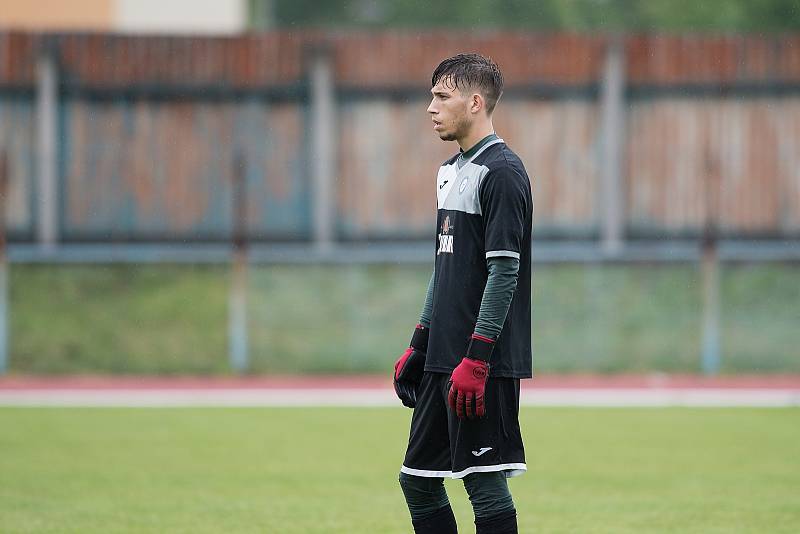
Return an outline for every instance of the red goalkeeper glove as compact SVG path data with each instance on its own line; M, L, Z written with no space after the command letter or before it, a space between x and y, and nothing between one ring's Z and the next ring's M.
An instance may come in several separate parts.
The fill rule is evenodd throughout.
M394 367L393 384L396 393L404 405L410 408L414 408L416 404L416 392L421 381L424 370L429 333L429 329L418 324L412 337L410 345L397 361Z
M477 334L473 334L466 355L454 370L451 377L451 384L448 396L449 404L455 411L459 419L481 417L485 416L485 387L489 372L489 361L494 345L494 340Z

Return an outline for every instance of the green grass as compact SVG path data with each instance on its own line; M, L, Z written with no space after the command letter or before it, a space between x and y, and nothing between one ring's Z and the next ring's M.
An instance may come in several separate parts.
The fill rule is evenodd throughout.
M185 373L210 374L227 372L227 313L229 274L226 268L170 265L58 266L14 265L11 270L11 371L39 373L101 372L124 373ZM568 266L535 266L533 277L533 325L534 367L537 372L698 372L700 367L702 289L698 269L694 265L629 266L572 265ZM426 266L389 265L378 266L262 266L251 269L248 290L250 352L253 372L301 372L324 373L386 372L408 340L421 308L431 270ZM800 372L796 347L800 346L800 268L796 265L764 264L724 267L721 279L723 372Z
M401 408L363 409L4 409L0 410L0 529L5 533L250 532L291 533L406 533L411 529L396 478L406 442L410 411ZM509 481L520 516L521 533L794 533L800 528L800 462L796 450L800 435L800 409L555 409L523 408L521 418L527 450L529 473ZM471 512L462 484L448 480L447 487L463 532L471 532Z
M13 265L10 278L10 365L12 370L34 373L106 372L151 373L212 373L226 371L227 270L222 268L166 265L49 266Z

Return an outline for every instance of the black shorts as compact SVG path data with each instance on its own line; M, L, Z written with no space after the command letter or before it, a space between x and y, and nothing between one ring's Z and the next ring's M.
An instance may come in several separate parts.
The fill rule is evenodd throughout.
M448 405L449 374L425 372L417 396L417 404L412 417L409 443L401 471L415 476L461 478L473 472L489 472L504 471L508 477L519 475L526 471L524 449L518 420L520 387L519 379L490 377L486 385L486 415L482 418L460 420Z

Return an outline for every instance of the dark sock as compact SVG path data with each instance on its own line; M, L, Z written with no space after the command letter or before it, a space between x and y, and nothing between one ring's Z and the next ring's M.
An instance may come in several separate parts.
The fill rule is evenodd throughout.
M506 512L497 516L475 520L476 528L476 534L518 534L516 515L516 510L510 512Z
M412 523L416 534L457 534L457 527L452 508L448 505L428 516L418 519L412 519Z

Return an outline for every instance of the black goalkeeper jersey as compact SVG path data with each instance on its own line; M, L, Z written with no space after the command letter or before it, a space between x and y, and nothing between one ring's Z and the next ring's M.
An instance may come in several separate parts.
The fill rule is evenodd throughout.
M435 273L432 314L425 370L450 373L464 357L476 323L488 275L487 258L504 256L520 259L518 283L506 319L490 360L490 376L528 378L532 376L531 327L531 240L533 205L530 181L519 157L500 139L493 136L473 153L459 154L446 161L439 169L437 180L437 227Z

